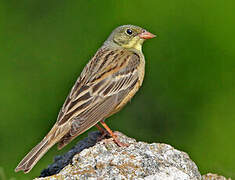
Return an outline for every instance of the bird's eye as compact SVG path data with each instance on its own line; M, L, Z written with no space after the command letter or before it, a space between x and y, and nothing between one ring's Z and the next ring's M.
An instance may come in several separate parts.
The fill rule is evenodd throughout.
M133 33L131 29L127 29L126 32L129 36L130 35Z

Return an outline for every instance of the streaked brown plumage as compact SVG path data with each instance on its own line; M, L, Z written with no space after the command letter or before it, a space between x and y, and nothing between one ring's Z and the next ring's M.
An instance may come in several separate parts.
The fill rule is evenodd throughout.
M39 144L30 151L15 169L16 172L21 170L26 173L30 171L40 158L56 143L58 143L58 148L61 149L76 137L99 122L104 126L119 145L117 138L113 134L112 132L103 121L108 117L117 112L131 99L138 90L143 81L144 75L145 60L142 51L142 45L145 39L149 39L155 37L155 36L140 27L131 25L124 25L115 29L94 56L85 67L76 82L62 107L55 124L50 131Z

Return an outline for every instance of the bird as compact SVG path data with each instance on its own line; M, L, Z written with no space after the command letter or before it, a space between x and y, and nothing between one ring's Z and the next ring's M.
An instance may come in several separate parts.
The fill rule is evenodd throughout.
M76 137L95 125L101 131L105 130L98 125L99 121L101 123L108 133L119 146L126 146L118 140L118 136L110 129L104 121L107 118L121 110L131 99L139 89L143 82L145 70L145 58L142 49L143 42L148 39L154 38L155 35L138 26L132 25L122 25L113 30L107 39L90 60L84 68L75 83L65 101L58 115L56 122L52 128L39 144L34 147L22 160L15 169L15 172L22 171L27 174L36 164L40 159L54 144L58 143L58 149L62 148L69 143Z

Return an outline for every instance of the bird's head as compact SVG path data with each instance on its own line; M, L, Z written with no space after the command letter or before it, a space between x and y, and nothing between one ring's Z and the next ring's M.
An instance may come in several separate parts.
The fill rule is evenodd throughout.
M114 31L113 29L113 31L107 40L106 43L113 43L124 48L132 49L136 49L141 51L143 42L147 39L150 39L155 37L155 35L151 33L140 27L132 25L125 25L117 27Z

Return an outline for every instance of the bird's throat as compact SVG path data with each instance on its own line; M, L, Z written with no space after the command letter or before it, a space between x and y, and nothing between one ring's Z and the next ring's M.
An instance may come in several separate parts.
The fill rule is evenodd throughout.
M135 49L139 51L142 51L142 45L144 41L144 40L137 37L138 38L134 38L127 44L122 45L122 47L129 49Z

